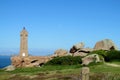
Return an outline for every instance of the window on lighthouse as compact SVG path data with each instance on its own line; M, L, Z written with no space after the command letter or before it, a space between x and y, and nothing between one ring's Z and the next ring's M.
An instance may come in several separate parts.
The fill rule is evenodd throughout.
M22 53L23 58L25 55L25 53Z

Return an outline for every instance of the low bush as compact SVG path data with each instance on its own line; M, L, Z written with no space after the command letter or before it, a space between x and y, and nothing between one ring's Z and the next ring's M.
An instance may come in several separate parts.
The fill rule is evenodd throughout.
M103 57L106 62L112 61L115 60L119 60L120 62L120 51L114 50L107 51L103 50L97 50L90 53L91 54L97 54Z
M83 63L82 62L81 57L79 56L64 56L62 57L57 57L47 62L45 65L75 65Z
M109 51L107 53L107 57L109 61L117 60L120 61L120 51L114 50Z

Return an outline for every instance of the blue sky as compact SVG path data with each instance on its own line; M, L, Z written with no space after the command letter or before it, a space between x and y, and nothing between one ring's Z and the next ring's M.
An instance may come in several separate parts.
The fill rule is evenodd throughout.
M119 37L120 33L120 0L0 0L0 52L4 51L19 52L20 36L20 32L24 26L25 26L27 30L29 33L29 43L28 41L29 47L29 51L34 50L34 51L49 50L55 50L61 48L69 50L72 46L72 45L80 42L84 42L86 46L86 47L90 47L93 48L96 42L100 40L108 38L108 39L112 39L116 45L120 48L120 41ZM35 53L30 53L33 54Z

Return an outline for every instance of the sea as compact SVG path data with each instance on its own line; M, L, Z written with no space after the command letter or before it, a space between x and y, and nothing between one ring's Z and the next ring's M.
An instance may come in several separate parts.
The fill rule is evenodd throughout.
M11 64L11 62L10 57L12 56L0 56L0 69L5 67Z

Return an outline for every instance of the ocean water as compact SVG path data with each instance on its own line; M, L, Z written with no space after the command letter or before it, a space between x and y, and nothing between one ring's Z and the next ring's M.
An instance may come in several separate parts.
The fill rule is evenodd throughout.
M11 64L10 56L0 56L0 68L3 68Z

